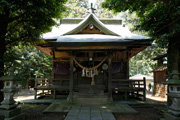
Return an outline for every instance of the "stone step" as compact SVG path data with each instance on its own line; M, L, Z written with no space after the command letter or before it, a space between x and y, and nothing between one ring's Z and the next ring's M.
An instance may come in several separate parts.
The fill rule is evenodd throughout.
M76 92L72 95L82 97L94 97L92 98L97 97L108 97L106 96L108 95L103 92L95 93L91 93L83 92L85 93L81 92Z
M86 95L88 94L84 95L80 94L82 95L74 95L73 98L73 102L79 104L77 103L82 104L90 104L88 105L95 104L106 104L108 102L108 98L107 95Z

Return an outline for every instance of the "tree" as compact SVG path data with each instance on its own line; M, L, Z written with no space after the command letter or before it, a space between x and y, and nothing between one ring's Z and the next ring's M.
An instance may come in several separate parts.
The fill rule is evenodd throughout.
M101 3L105 0L97 0L95 3L96 14L101 18L113 18L114 14L114 13L108 10L101 7Z
M139 18L138 23L136 26L136 30L145 31L162 47L167 47L168 49L168 53L167 51L168 57L168 73L170 73L174 70L178 70L179 65L178 64L180 53L180 39L180 11L180 7L179 9L180 4L180 0L173 0L175 1L167 0L155 0L157 1L151 0L140 0L136 1L124 0L105 0L105 2L101 5L104 7L114 11L114 12L127 11L127 10L132 13L132 12L136 12L136 13Z
M87 9L91 7L88 4L88 0L68 0L66 4L65 5L67 8L67 12L64 12L63 17L66 18L81 18L85 17ZM98 0L96 1L94 6L96 10L95 9L95 14L100 18L113 18L113 14L114 15L111 11L109 11L106 9L102 8L100 4L105 0Z
M7 71L9 67L14 66L16 74L17 74L21 81L20 82L22 86L28 88L28 83L32 81L36 76L38 77L47 78L51 78L52 66L52 58L49 56L36 49L35 47L30 45L28 46L22 46L21 44L17 46L14 46L10 49L7 50L5 54L5 71Z
M3 75L4 71L4 55L6 51L14 45L16 45L19 43L25 44L29 43L34 44L38 42L41 42L40 37L41 34L50 31L52 26L56 24L55 19L55 18L59 18L61 17L61 13L65 10L64 4L67 0L2 0L0 3L0 44L0 76ZM0 93L0 101L2 101L3 97L2 93ZM0 85L0 89L2 89L3 85L1 81Z
M152 44L152 45L148 47L144 50L139 53L132 58L131 58L129 62L130 70L130 76L132 76L138 74L142 74L146 75L153 76L153 74L152 70L156 68L157 68L157 61L152 60L159 55L163 55L162 54L167 52L167 50L166 48L162 48L157 45L159 44ZM126 12L122 12L122 16L126 25L132 32L136 34L147 35L147 32L138 31L134 30L136 25L138 24L139 19L135 12L131 13L130 14L127 10Z
M166 49L160 48L157 44L153 44L153 45L148 47L144 50L136 55L132 58L131 58L129 63L130 69L130 76L132 76L138 74L142 74L152 76L152 70L156 68L157 68L157 61L155 61L151 60L161 54L166 52Z
M88 0L68 0L66 4L65 5L67 9L67 10L68 11L64 12L63 17L68 18L68 17L71 18L82 18L86 11L88 7Z

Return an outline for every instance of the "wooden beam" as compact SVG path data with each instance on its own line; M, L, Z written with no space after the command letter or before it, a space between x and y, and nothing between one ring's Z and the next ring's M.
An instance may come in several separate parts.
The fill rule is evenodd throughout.
M108 96L109 102L112 102L112 64L111 55L109 55L108 62Z
M53 62L65 62L70 61L70 58L57 58L53 59Z
M43 52L51 57L52 57L51 52L52 51L52 47L48 47L46 48L38 46L35 46L36 48Z
M66 58L70 57L69 53L67 52L61 52L55 51L55 58Z
M126 47L124 46L86 46L88 47L84 46L80 47L79 46L77 47L57 47L57 50L81 50L79 49L90 50L94 49L98 50L96 49L100 50L103 49L101 50L105 49L107 50L110 49L119 49L126 50Z
M76 60L79 61L89 61L89 57L76 57ZM104 60L105 57L93 57L93 61L100 61Z

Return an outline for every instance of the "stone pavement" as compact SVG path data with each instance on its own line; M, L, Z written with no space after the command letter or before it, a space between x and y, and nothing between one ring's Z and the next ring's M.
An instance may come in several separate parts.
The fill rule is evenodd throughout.
M109 112L121 114L137 114L138 112L136 111L127 104L125 103L114 102L109 104L99 105L86 105L82 104L84 105L78 104L69 104L65 101L58 101L54 102L46 108L43 112L44 113L48 113L65 112L70 112L71 110L75 110L75 109L80 112L80 111L86 109L84 110L89 110L90 112L96 110L94 111L99 110L101 112L107 111Z
M99 106L91 105L74 105L76 106L72 106L71 110L68 113L65 119L66 120L116 120L113 114L109 111Z

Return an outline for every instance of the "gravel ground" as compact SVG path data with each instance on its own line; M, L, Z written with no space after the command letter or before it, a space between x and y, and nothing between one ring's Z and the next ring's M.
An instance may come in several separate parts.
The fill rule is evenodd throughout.
M22 104L17 107L21 107L21 111L24 113L25 113L26 116L26 120L64 120L65 117L67 113L52 113L44 114L42 113L44 109L48 107L50 105L46 105L42 104L40 105L28 104Z
M156 109L158 108L166 107L161 105L161 106L143 105L131 105L131 107L135 109L135 110L139 112L138 114L130 114L126 115L114 114L115 118L118 120L158 120L163 117L163 114L160 112L161 111ZM18 106L21 107L23 114L24 112L26 116L26 120L64 120L64 119L67 114L68 113L53 113L43 114L42 111L49 105L40 104L42 105L26 104L22 104Z
M166 109L166 102L167 98L162 98L155 96L150 95L152 94L147 94L147 102L148 104L130 105L133 108L140 113L136 114L130 114L126 115L114 114L115 118L118 120L158 120L163 117L163 113L162 110L165 109ZM26 116L26 120L64 120L64 119L67 114L68 113L51 113L45 114L41 113L50 105L44 104L20 104L19 107L21 107L23 114L24 112ZM27 91L23 93L25 94L16 94L15 99L15 100L19 101L29 99L33 99L33 90L32 92Z
M156 104L156 106L148 105L149 106L145 105L144 106L142 105L138 106L138 105L134 106L130 106L133 108L137 111L138 111L138 114L130 115L124 115L114 114L116 119L119 120L160 120L158 119L163 118L163 112L159 111L162 109L160 108L166 108L166 106L162 106L161 104L161 106L157 106ZM159 108L158 110L156 109Z

